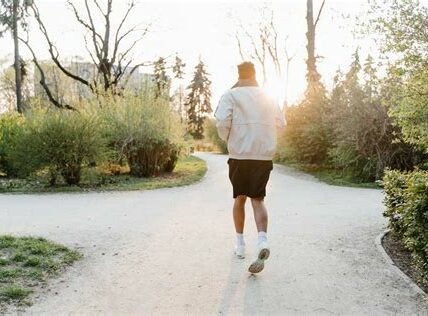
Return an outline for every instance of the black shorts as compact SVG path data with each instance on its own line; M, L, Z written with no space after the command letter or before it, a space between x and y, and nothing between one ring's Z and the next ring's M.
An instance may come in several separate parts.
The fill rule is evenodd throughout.
M229 178L233 187L233 198L235 198L239 195L244 195L253 198L258 198L263 199L266 195L266 186L269 179L270 173L273 168L273 162L265 160L240 160L231 158L228 160L229 170Z

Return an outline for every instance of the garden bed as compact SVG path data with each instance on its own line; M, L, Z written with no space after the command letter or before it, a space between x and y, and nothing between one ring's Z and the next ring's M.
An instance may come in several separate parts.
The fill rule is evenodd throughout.
M157 177L145 178L135 177L128 174L126 168L122 173L115 175L101 171L96 168L88 168L82 171L82 179L79 185L70 186L63 183L59 182L54 186L50 186L48 179L42 175L28 179L12 179L0 178L0 192L32 193L39 192L71 192L94 191L110 191L133 190L144 190L180 186L187 185L199 181L204 175L206 171L206 163L202 160L193 156L189 156L178 161L177 165L172 173L164 173Z
M426 293L428 293L428 280L424 280L424 279L420 270L412 264L412 259L411 252L405 248L401 240L391 232L389 232L383 237L382 241L382 245L389 256L393 261L395 265L399 268L408 276Z
M322 168L316 165L312 165L292 162L275 161L275 163L281 164L299 171L301 171L309 174L321 181L331 185L352 187L363 188L370 188L379 189L380 187L378 183L374 182L361 182L354 178L349 174L341 170L331 169Z

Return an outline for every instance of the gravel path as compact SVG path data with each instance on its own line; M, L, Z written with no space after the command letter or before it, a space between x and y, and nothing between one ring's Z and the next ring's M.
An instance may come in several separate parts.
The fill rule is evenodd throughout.
M246 272L254 253L256 231L251 210L248 204L246 236L248 252L246 260L235 259L232 253L235 240L231 214L231 189L227 176L226 156L201 153L197 155L207 161L209 170L202 182L186 187L138 192L123 192L20 195L6 194L0 195L0 233L40 235L81 249L85 257L62 277L52 282L28 310L28 314L94 315L98 314L125 315L154 315L275 314L403 314L428 313L428 305L426 298L417 293L389 266L376 248L374 241L386 224L382 216L382 194L380 190L339 187L321 183L307 175L292 171L282 166L275 166L268 188L267 204L270 214L269 236L272 252L265 269L260 275L252 276Z

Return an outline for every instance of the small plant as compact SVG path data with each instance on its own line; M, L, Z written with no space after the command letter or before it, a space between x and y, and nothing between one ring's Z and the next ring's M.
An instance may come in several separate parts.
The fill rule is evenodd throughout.
M20 286L10 286L3 289L0 292L0 298L2 298L6 300L21 300L29 295L32 291L28 289L26 289Z

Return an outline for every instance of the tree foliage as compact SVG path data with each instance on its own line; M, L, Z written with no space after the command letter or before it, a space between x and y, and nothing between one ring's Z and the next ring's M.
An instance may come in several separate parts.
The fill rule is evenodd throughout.
M208 77L208 74L205 68L205 65L201 60L196 67L193 78L189 86L187 87L190 91L185 100L184 104L187 110L188 132L196 139L202 139L204 130L203 125L206 114L212 112L211 103L211 89L210 91L211 82Z
M11 31L14 25L13 20L13 0L0 0L0 37L2 37L5 32ZM27 21L28 13L28 7L33 2L28 0L21 1L23 0L18 0L17 18L21 27L24 29L26 29L28 25Z
M167 74L166 71L166 62L164 58L160 57L154 63L154 69L153 76L154 74L154 79L153 79L156 86L155 97L157 98L161 96L164 96L167 91L167 89L169 85L170 79Z
M374 67L372 57L368 56L363 68L361 66L358 51L354 55L353 61L344 79L337 78L330 98L329 125L332 129L332 144L329 155L334 167L343 169L351 173L354 177L363 181L373 181L381 178L385 167L401 169L411 169L415 163L418 156L414 147L404 142L400 127L394 126L394 121L388 114L388 110L383 101L383 92L389 90L388 81L384 82L377 77L377 73ZM360 77L365 77L365 83L361 84Z
M388 104L391 114L402 129L405 140L428 151L428 28L428 7L417 0L394 0L387 3L375 2L372 7L372 17L370 25L377 35L379 44L387 59L394 60L389 64L388 75L396 87L390 93ZM379 8L383 9L383 14L376 13Z

